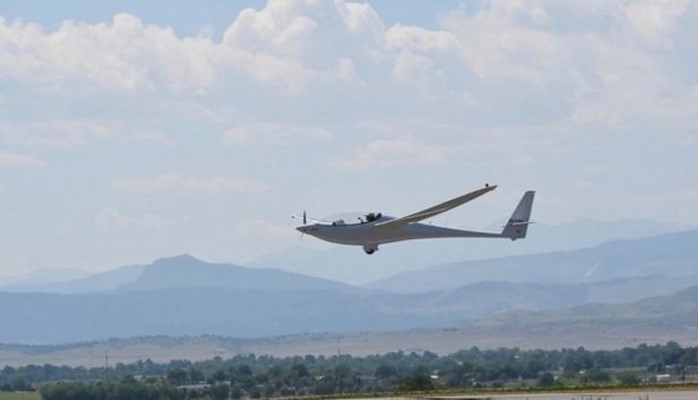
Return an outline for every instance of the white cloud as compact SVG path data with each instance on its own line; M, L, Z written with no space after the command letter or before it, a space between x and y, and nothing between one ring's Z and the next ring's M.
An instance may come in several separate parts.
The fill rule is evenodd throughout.
M554 140L549 138L550 132L542 132L550 129L550 127L532 127L514 128L489 128L470 130L466 140L456 140L452 143L443 146L443 151L449 158L471 166L483 166L490 168L504 165L513 166L518 168L542 162L546 155L566 151L569 144L560 129L553 130L558 137Z
M667 71L645 60L652 57L643 46L646 36L668 43L681 17L695 11L696 6L687 1L591 2L569 2L565 8L553 2L490 1L468 15L461 8L444 18L442 28L437 30L399 24L386 28L381 18L368 3L341 1L271 0L260 10L247 9L239 13L217 44L210 35L178 38L172 28L144 23L132 14L116 14L110 23L91 24L68 21L48 33L37 25L0 19L0 76L51 88L74 89L76 83L87 83L103 89L131 92L162 90L183 94L205 95L213 90L237 88L250 77L259 84L277 86L293 91L317 89L319 85L336 80L383 90L385 78L392 75L399 85L416 78L420 87L442 92L459 84L457 91L475 93L477 88L509 80L539 87L532 94L545 90L569 90L562 97L586 103L574 90L587 94L603 93L608 78L624 75L629 88L638 85L654 92L666 88L650 86ZM606 19L610 22L603 32L569 21L571 12L581 21ZM555 24L559 20L569 24L563 30ZM624 99L606 99L616 104ZM555 85L575 86L571 88L559 88Z
M601 179L608 175L603 167L596 165L587 165L580 168L572 186L576 191L589 193L593 193L594 189L598 186L598 180Z
M259 10L248 9L238 14L218 44L208 35L178 38L170 27L147 24L134 15L118 14L108 23L65 22L53 31L45 31L38 25L0 20L0 76L67 89L67 83L87 82L102 88L128 91L153 91L207 94L215 90L226 90L236 99L250 97L256 101L287 102L277 90L251 90L270 86L305 92L291 98L290 103L308 102L309 111L324 106L322 93L332 93L336 112L354 104L370 104L378 93L390 105L406 93L400 90L419 89L419 96L405 97L392 110L387 107L385 113L408 113L425 101L467 105L483 119L501 125L521 123L517 118L498 118L509 113L507 108L534 108L539 120L559 123L561 116L574 126L628 128L683 119L686 127L695 123L696 118L683 111L695 105L694 89L676 80L675 65L659 57L656 51L671 52L678 26L690 25L698 6L686 0L662 2L572 1L565 4L545 1L487 1L475 7L459 8L444 17L439 30L400 24L388 27L368 3L340 1L272 0ZM321 139L327 131L302 128L287 129L235 122L223 138L232 143L262 141L281 144L300 139ZM88 138L65 133L62 140L83 143ZM647 38L666 47L647 47ZM431 118L454 118L455 113L445 113ZM219 108L213 118L224 119ZM297 109L301 119L310 114ZM344 97L354 102L345 105Z
M489 80L509 79L529 83L539 83L544 82L551 77L551 70L564 54L564 48L556 35L537 23L542 18L534 5L528 6L520 2L491 2L489 7L485 7L472 16L464 16L458 13L452 14L445 22L446 29L456 37L459 56L480 79ZM445 38L439 42L447 43Z
M402 84L411 85L415 85L427 91L431 86L433 62L430 58L420 55L405 51L400 53L396 60L393 72L393 76L396 81Z
M135 132L133 135L134 138L141 141L158 143L162 145L170 147L174 145L174 141L165 133L161 131L151 130L147 130L145 131Z
M400 51L404 50L426 52L435 51L444 52L455 51L458 47L458 39L450 32L441 30L435 31L415 26L406 26L397 24L386 31L386 49L393 51Z
M370 142L356 154L330 161L330 165L336 168L351 171L364 171L379 168L407 165L430 164L438 164L446 161L445 155L440 149L435 146L423 143L418 141L405 139L383 139Z
M568 108L569 123L588 129L634 129L665 125L667 120L675 121L675 109L686 103L690 89L677 72L690 67L682 65L691 61L695 48L683 49L689 53L667 56L676 51L674 43L685 42L685 37L695 31L698 3L682 1L673 2L571 1L562 6L558 3L547 1L526 2L510 1L490 1L469 14L459 8L445 18L443 28L457 43L457 53L466 67L465 73L472 72L478 78L463 90L478 95L481 89L489 97L479 105L490 103L501 108L509 106L505 99L512 96L529 100L513 104L520 109L534 106L536 110ZM411 38L397 48L403 48L412 43L432 43L424 38L436 33L413 30ZM441 61L434 64L433 69L445 69ZM434 45L420 45L420 49L439 47ZM422 49L421 56L433 57ZM409 37L404 32L396 37ZM451 74L446 80L455 78Z
M134 229L144 229L170 227L178 223L176 221L167 219L154 214L148 214L137 216L128 215L114 208L109 207L101 210L94 215L94 222L99 228L108 230L115 229L123 230Z
M77 78L91 81L105 87L133 89L147 80L143 72L134 65L133 60L136 44L124 39L123 35L143 27L136 18L128 15L116 15L111 27L104 24L91 25L65 21L55 33L45 34L39 26L16 22L8 26L4 20L0 20L0 37L5 37L0 46L0 67L6 75L27 81L62 86L65 80Z
M24 122L0 122L0 141L10 145L19 146L66 148L84 146L94 140L105 139L114 136L113 127L98 121L74 119L65 119L57 120L47 119L43 120Z
M698 209L694 206L698 200L698 187L689 185L687 187L681 188L674 191L664 191L660 192L650 189L640 194L634 194L626 197L619 204L615 204L615 212L629 218L635 217L637 214L646 215L654 215L655 218L680 224L684 224L695 227L698 216Z
M331 137L331 133L324 128L311 126L288 126L271 123L254 123L256 124L241 125L227 130L223 135L223 139L230 144L241 144L258 143L284 146L298 142L304 142L323 141L327 140Z
M339 0L334 0L334 5L339 13L340 13L346 25L351 31L358 32L370 32L374 34L380 34L385 28L382 20L373 8L368 4L370 3L351 2Z
M259 11L249 8L242 11L224 34L223 42L227 45L248 49L255 52L271 49L277 54L296 55L302 53L303 48L317 28L317 23L313 19L303 15L304 7L303 1L283 1L273 0L268 2L267 6Z
M0 166L11 167L28 167L35 168L42 167L46 164L44 161L34 157L22 154L2 152L0 152Z
M242 68L249 74L264 82L283 81L293 92L320 83L339 80L361 85L362 80L355 67L365 55L381 53L383 45L385 28L380 18L369 5L342 1L284 0L270 0L262 10L247 9L241 12L224 34L222 44L227 47L237 49L238 56L249 59Z
M294 60L265 53L255 53L230 45L215 43L207 36L178 39L171 28L144 24L138 17L128 14L116 14L110 24L91 24L67 21L54 31L46 33L37 25L18 22L10 23L0 17L0 78L5 77L64 91L80 89L80 83L92 85L104 89L131 92L162 90L185 94L205 94L215 82L221 79L233 80L241 73L266 84L278 82L289 87L301 86L310 76L299 63Z
M350 83L354 83L364 87L368 85L359 75L356 69L356 65L350 58L343 57L338 60L336 71L337 77L341 80Z
M251 193L259 193L269 190L269 186L264 183L252 180L240 179L233 180L221 177L215 177L208 180L203 180L183 177L177 174L172 173L157 176L153 178L146 179L120 180L113 182L112 187L117 190L129 192L142 193L161 193L174 191L178 191L202 193L211 193L211 194L224 192Z
M659 40L661 44L671 44L661 39L674 28L678 18L685 14L688 8L692 5L690 0L642 0L628 3L624 10L628 22L635 33L649 40Z
M226 131L223 135L224 140L230 143L243 143L251 139L251 135L248 129L244 127L236 127Z
M287 225L278 225L268 220L259 218L253 219L245 219L241 220L236 224L235 228L238 233L246 236L270 238L270 237L283 238L290 238L298 235L297 233Z

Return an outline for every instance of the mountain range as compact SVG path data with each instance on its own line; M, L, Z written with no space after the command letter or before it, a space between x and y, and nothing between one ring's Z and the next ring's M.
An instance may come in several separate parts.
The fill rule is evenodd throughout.
M278 268L293 272L340 281L355 285L363 285L410 270L419 270L429 266L502 257L557 252L593 247L610 241L622 239L632 240L680 231L688 228L645 219L609 221L604 222L590 219L582 219L554 225L541 222L535 223L527 239L513 242L508 240L450 239L401 242L383 246L379 252L367 258L359 247L331 245L321 250L298 246L284 249L262 256L248 263L252 267ZM495 232L501 230L502 221L481 229ZM449 226L448 221L441 221L441 225Z
M698 308L698 269L693 252L698 246L698 230L631 240L618 240L585 249L439 265L400 275L363 286L354 286L334 281L271 268L251 268L227 264L208 263L187 255L165 258L144 266L129 266L79 279L53 284L42 291L0 291L0 319L12 322L0 324L0 343L50 344L156 335L181 336L206 334L242 338L255 338L308 333L352 333L476 326L521 326L528 321L538 324L573 323L571 316L599 317L609 324L646 324L650 315L655 323L696 325Z
M698 230L687 231L632 240L615 240L592 247L583 249L453 263L434 266L415 271L410 271L371 283L365 287L396 292L417 292L457 288L470 283L494 280L506 280L512 282L585 283L661 275L676 277L690 276L698 273L698 264L695 260L695 252L698 247Z

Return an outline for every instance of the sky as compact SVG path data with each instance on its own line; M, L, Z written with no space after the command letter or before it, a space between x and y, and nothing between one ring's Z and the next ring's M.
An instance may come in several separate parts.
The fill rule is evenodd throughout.
M276 250L296 246L324 249L330 246L311 238L300 241L289 214L306 212L316 217L357 210L374 210L397 216L409 213L489 183L500 185L496 191L444 217L449 224L475 229L505 222L524 190L537 190L534 220L555 224L590 218L600 221L647 219L683 226L698 223L698 1L614 1L395 1L299 0L98 2L83 0L0 2L0 219L0 276L18 275L37 268L78 268L97 271L187 252L210 261L244 263Z

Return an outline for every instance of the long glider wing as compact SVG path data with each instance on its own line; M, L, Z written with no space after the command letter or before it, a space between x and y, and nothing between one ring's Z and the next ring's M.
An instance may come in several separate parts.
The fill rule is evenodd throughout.
M384 222L379 223L375 225L377 228L386 229L398 228L405 225L427 219L457 207L477 198L493 190L498 186L492 185L468 193L420 211L398 218Z

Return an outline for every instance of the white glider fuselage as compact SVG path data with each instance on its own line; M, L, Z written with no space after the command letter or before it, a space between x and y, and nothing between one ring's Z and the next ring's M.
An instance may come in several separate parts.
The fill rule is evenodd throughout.
M329 242L340 244L367 246L408 240L421 239L469 237L505 237L498 233L479 232L447 228L420 223L411 223L396 229L380 229L380 224L396 218L388 216L383 216L372 222L349 224L330 224L320 223L300 226L295 228L299 231Z

